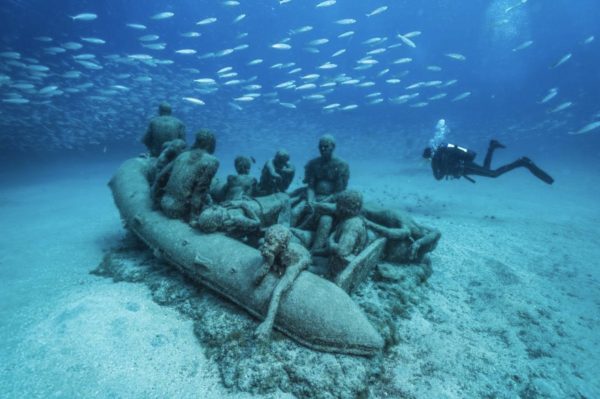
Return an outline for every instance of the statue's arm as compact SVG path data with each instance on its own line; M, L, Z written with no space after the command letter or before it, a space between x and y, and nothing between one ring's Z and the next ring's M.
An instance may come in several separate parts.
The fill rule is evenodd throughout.
M150 146L150 144L152 133L152 123L150 123L147 128L146 132L143 137L142 136L141 142L148 147Z
M338 256L345 258L351 254L358 240L359 234L356 228L349 227L349 228L344 229L337 244L337 248L334 249Z
M270 266L267 262L263 262L259 268L256 272L254 278L254 284L256 285L260 285L263 280L270 270Z
M427 233L417 240L412 243L411 248L411 259L417 259L419 250L423 247L431 247L430 250L434 248L433 247L441 237L441 233L438 230L432 229L427 231Z
M180 122L178 138L184 141L186 140L186 129L185 124L181 123Z
M384 236L391 239L405 239L410 236L411 231L407 227L397 228L389 228L379 224L373 222L367 219L366 222L368 227L376 233Z
M276 179L281 177L277 172L275 168L274 164L272 160L270 160L266 162L266 167L270 176Z
M346 164L344 164L339 173L338 176L336 183L336 192L340 192L346 190L346 189L348 185L350 174L349 166Z

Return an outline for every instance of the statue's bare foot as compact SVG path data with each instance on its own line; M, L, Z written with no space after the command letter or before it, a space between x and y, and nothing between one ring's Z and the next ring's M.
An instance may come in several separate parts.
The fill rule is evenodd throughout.
M270 325L265 322L262 322L257 328L255 331L254 336L259 340L264 342L269 341L272 328Z

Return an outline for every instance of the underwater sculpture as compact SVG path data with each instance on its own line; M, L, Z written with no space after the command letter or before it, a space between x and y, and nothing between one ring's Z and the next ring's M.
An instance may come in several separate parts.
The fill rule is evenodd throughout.
M304 225L312 222L314 214L310 214L317 202L333 202L335 194L339 193L347 188L350 172L348 164L343 160L333 155L336 145L334 137L330 135L323 135L319 141L319 148L320 156L311 160L306 164L304 182L307 186L296 193L301 200L293 207L293 226ZM326 240L331 230L333 221L330 215L322 215L318 220L317 233L312 245L312 251L318 252L323 250L326 245Z
M172 265L192 279L229 299L259 319L263 319L268 311L273 292L280 280L272 273L267 274L260 285L255 285L257 271L265 262L257 249L221 234L202 234L180 219L173 219L154 209L148 180L154 166L151 159L137 158L124 162L110 182L114 199L126 227L150 247L155 254ZM306 271L302 271L287 292L281 298L274 322L274 327L295 340L315 350L358 355L373 355L380 352L384 343L382 338L348 294L334 283Z
M283 150L278 150L273 159L267 161L262 169L260 181L258 186L257 195L262 196L286 191L290 185L295 175L295 167L289 162L290 157L287 151Z
M223 194L222 196L225 201L238 200L251 197L253 196L256 190L257 182L255 178L249 175L253 159L243 156L239 156L234 159L234 164L237 175L228 175L227 181L223 189Z
M191 220L190 224L203 232L208 233L223 232L235 237L242 237L256 232L262 227L267 227L276 224L283 224L289 226L291 214L290 202L289 195L282 193L278 193L267 196L241 200L227 201L220 204L214 203L205 207L197 218Z
M367 245L368 241L368 237L367 226L361 214L362 206L363 202L361 194L356 191L346 190L336 196L335 215L334 214L335 221L333 233L329 237L328 244L330 273L336 277L342 270L346 268L353 258L359 255Z
M207 200L206 196L209 190L211 182L219 166L219 162L213 155L216 146L214 134L207 131L201 131L196 134L196 141L190 150L180 153L173 161L168 164L157 174L152 191L154 195L162 195L154 198L164 213L172 218L188 218L198 214Z
M362 212L366 219L367 226L378 235L387 238L384 254L384 259L394 263L420 263L425 261L425 255L434 250L442 234L438 230L417 224L412 218L400 212L382 208L372 205L368 205L364 207Z
M268 228L265 233L264 241L260 248L264 262L258 270L254 281L256 285L260 285L268 273L272 271L280 278L272 293L267 314L264 321L260 324L256 331L256 335L261 339L265 340L269 338L279 306L282 297L292 286L294 282L302 271L306 270L311 263L311 256L307 249L300 245L291 242L291 233L289 229L281 225L277 224Z
M141 141L149 150L150 156L154 157L158 157L163 148L163 144L169 141L177 139L183 140L185 143L185 126L182 121L171 115L172 109L170 105L166 103L161 103L159 106L159 116L154 117L150 122L147 130Z
M156 175L160 174L160 172L180 154L185 151L187 145L184 140L179 139L175 139L164 143L160 154L156 159L154 170L155 174L151 176L150 181L154 182L156 178ZM156 197L162 196L162 192L157 192L152 194ZM154 188L160 191L163 187L158 185Z

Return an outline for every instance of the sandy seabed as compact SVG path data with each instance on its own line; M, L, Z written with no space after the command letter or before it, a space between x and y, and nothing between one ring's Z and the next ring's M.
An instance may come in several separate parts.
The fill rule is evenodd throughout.
M351 184L369 199L406 210L419 222L442 230L442 240L432 256L434 273L423 287L422 302L414 306L397 331L398 343L387 352L398 361L386 373L390 389L370 393L371 397L452 398L479 397L567 398L600 398L600 333L600 241L600 176L548 164L548 170L558 170L555 186L546 186L520 170L496 180L436 182L422 165L380 164L376 170L354 162ZM278 390L262 396L224 387L216 358L206 351L194 331L194 323L175 308L157 305L147 285L120 282L90 274L101 262L106 251L121 245L124 232L106 183L118 164L81 165L43 179L26 178L3 183L0 192L0 343L0 396L7 398L138 398L217 398L294 397ZM332 391L323 397L336 397Z

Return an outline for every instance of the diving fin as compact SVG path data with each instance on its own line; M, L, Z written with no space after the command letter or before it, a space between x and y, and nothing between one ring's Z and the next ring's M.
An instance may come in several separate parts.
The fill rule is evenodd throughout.
M529 170L530 172L541 180L548 184L553 184L554 180L551 176L541 169L532 161L528 158L525 158L526 165L525 165Z

